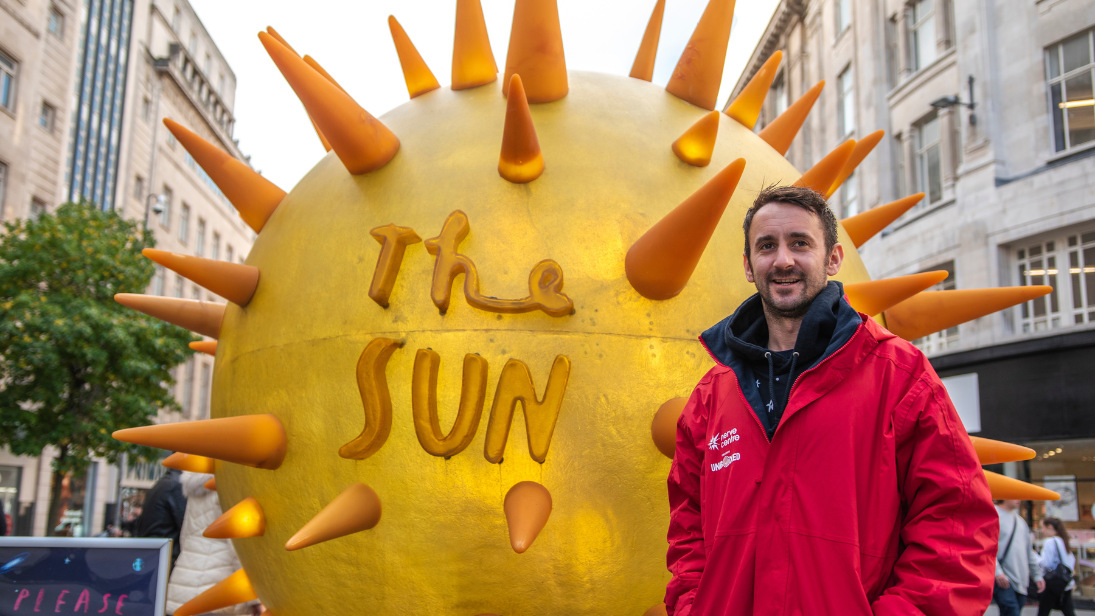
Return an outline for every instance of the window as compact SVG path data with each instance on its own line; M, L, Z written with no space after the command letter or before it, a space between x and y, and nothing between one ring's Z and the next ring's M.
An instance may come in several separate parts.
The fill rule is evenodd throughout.
M180 210L178 236L179 241L185 244L188 240L190 208L186 203L183 203Z
M167 137L167 143L170 149L176 149L177 140L172 133L168 132Z
M1020 305L1020 320L1022 333L1036 332L1058 327L1062 325L1059 296L1058 242L1054 241L1048 241L1029 245L1019 249L1016 254L1018 278L1020 286L1035 285L1049 285L1054 288L1050 294Z
M906 157L904 136L900 133L893 135L892 144L894 161L895 175L894 182L895 194L900 195L906 195L908 191L906 185L907 180L906 175Z
M838 102L837 106L838 118L838 132L841 138L853 133L855 129L855 110L854 75L850 65L838 75Z
M12 110L14 106L16 81L18 64L11 58L0 50L0 107Z
M188 50L191 56L196 55L197 45L197 38L195 33L191 30L188 48Z
M4 218L6 189L7 165L3 163L0 163L0 222Z
M158 296L164 296L164 282L165 270L163 266L155 263L154 268L154 274L152 282L152 294Z
M1071 306L1073 313L1072 324L1090 323L1095 322L1095 231L1069 236L1067 241L1068 249L1070 288L1072 299Z
M152 112L151 109L151 100L147 97L143 97L141 104L141 110L140 114L142 119L147 122L151 121Z
M203 68L204 74L209 77L211 70L211 58L210 54L205 54Z
M214 232L212 236L211 257L213 260L219 259L220 241L220 237L219 233Z
M844 32L849 26L851 21L851 0L836 0L835 6L836 18L836 32L838 36Z
M231 245L227 245L226 248L226 256L225 260L228 262L232 262L233 260L233 249Z
M195 369L196 359L191 359L186 363L185 374L183 382L183 389L180 404L184 413L190 414L192 406L193 383L195 375Z
M37 197L32 197L30 205L30 210L29 215L31 219L37 219L46 213L46 203Z
M206 223L203 219L199 218L197 223L195 251L196 256L201 257L203 256L204 248Z
M38 121L39 126L48 132L53 132L54 122L56 111L54 107L43 101L40 110Z
M225 82L225 78L223 74L219 74L217 82L217 92L219 96L223 98L224 94Z
M203 362L201 374L200 401L200 410L199 419L207 419L209 416L210 396L211 374L210 365Z
M922 121L917 128L916 155L917 187L919 192L924 192L927 196L926 204L933 204L939 202L942 198L942 188L940 130L940 123L938 117L933 113L929 118Z
M170 228L171 213L173 194L172 190L165 185L163 188L162 197L163 197L162 208L160 215L160 224L166 229Z
M1054 148L1056 152L1062 151L1095 141L1095 95L1093 91L1093 74L1095 67L1093 60L1093 31L1090 30L1074 36L1046 50L1047 71L1053 132Z
M846 178L840 189L841 191L842 218L847 218L855 215L859 213L858 193L858 184L855 171Z
M182 298L184 294L185 281L184 277L180 275L176 275L175 277L174 296L177 298Z
M143 177L136 174L134 182L133 196L134 198L142 201L146 198L145 191L145 182Z
M899 67L899 63L898 28L897 16L893 15L887 20L884 33L886 53L886 72L887 86L891 89L896 87L898 81Z
M197 284L193 284L191 290L191 299L196 300L200 300L200 296L201 290Z
M64 16L55 8L51 8L49 14L47 28L48 32L59 39L63 39L64 33Z
M913 65L914 71L919 71L931 64L936 59L936 42L933 5L933 0L914 0L912 7L912 30L911 35Z
M173 8L171 23L172 30L178 31L181 24L181 12L177 6Z
M767 97L762 109L761 117L754 127L754 131L758 132L764 128L783 112L788 108L788 93L783 71L780 71L773 80L773 84L770 89Z
M915 345L928 355L945 351L958 345L959 327L954 327L924 337L914 341ZM944 270L948 272L948 277L928 290L935 291L956 290L955 269L954 261L950 261L943 264L925 269L924 271L935 271Z

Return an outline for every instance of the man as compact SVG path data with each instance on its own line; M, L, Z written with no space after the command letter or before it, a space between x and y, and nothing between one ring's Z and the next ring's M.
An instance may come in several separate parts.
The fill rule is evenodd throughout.
M697 385L678 422L676 452L668 481L671 515L667 561L673 576L664 599L670 616L932 614L982 616L990 601L998 527L985 480L970 441L938 377L920 351L854 310L844 298L842 284L827 279L839 272L843 258L835 218L820 194L804 188L774 187L762 191L745 217L744 275L759 291L727 318L700 337L717 364Z
M180 553L180 538L187 501L183 493L180 479L181 471L169 468L166 473L156 482L146 495L141 515L136 522L135 535L141 537L171 538L173 542L172 551L172 568Z
M1017 513L1021 502L1017 500L997 501L996 510L999 517L999 543L996 557L995 578L993 597L999 608L1000 616L1019 616L1026 599L1029 582L1034 579L1038 593L1044 591L1045 585L1038 557L1034 550L1027 522Z

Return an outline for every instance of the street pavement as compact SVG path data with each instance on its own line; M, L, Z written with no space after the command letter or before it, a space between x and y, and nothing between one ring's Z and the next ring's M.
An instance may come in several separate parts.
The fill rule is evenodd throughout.
M1037 616L1037 606L1027 606L1022 611L1022 616ZM986 612L984 616L1000 616L996 605L992 604ZM1095 611L1089 610L1083 610L1077 609L1076 612L1077 616L1095 616ZM1060 611L1055 610L1050 614L1061 614Z

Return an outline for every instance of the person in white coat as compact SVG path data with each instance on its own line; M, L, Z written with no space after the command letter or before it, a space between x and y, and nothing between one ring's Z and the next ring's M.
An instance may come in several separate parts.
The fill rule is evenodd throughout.
M1062 563L1067 567L1069 577L1075 570L1076 559L1070 550L1070 539L1064 524L1059 518L1047 517L1042 522L1042 530L1045 538L1039 559L1043 574L1048 580L1051 573ZM1070 577L1060 596L1050 596L1053 585L1048 583L1039 600L1038 616L1046 616L1054 609L1059 609L1067 616L1076 616L1072 600L1072 591L1075 587L1075 581Z
M223 513L216 492L206 489L204 485L213 475L183 472L181 478L183 492L188 499L180 538L181 552L171 573L168 589L167 612L171 615L182 605L235 572L241 567L237 556L229 540L205 538L202 532ZM261 606L255 601L218 610L214 614L239 614L255 616L261 612Z

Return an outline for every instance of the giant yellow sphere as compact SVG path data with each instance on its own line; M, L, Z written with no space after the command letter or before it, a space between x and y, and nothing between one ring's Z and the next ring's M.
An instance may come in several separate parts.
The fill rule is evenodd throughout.
M501 81L466 90L437 89L411 100L379 119L400 138L400 150L386 166L366 174L353 176L331 152L289 193L267 222L246 261L262 272L257 290L247 307L228 306L217 351L213 384L212 417L272 414L284 424L288 445L283 465L272 471L218 462L217 484L224 509L253 496L265 512L266 534L233 541L258 597L277 616L334 614L431 615L640 614L663 599L668 511L665 480L671 462L656 448L650 433L652 415L666 400L687 395L712 363L696 336L727 315L755 290L743 277L741 220L759 189L771 183L793 183L801 173L751 131L723 114L710 166L696 168L677 159L670 144L708 112L645 80L571 71L567 96L530 108L546 168L539 178L521 185L499 177L498 160L507 103ZM470 230L458 250L474 263L482 297L518 299L529 295L529 273L544 258L558 262L573 311L554 317L541 310L504 314L468 304L462 274L451 284L451 303L443 315L431 299L435 260L423 241L407 245L386 309L368 296L382 246L369 231L390 224L411 229L424 240L436 237L456 210L465 213ZM625 276L624 258L630 246L656 222L737 157L747 161L741 181L687 286L675 298L655 302L636 293ZM512 359L527 365L538 397L543 395L558 356L570 360L564 394L542 464L531 454L520 403L498 464L485 454L489 417L503 367ZM467 448L448 457L430 454L418 439L411 407L416 354L430 348L439 359L436 393L441 433L450 431L460 402L465 355L487 366L482 417ZM383 337L401 342L381 371L391 399L391 431L380 447L363 460L341 457L340 450L362 433L365 415L356 366L369 343ZM376 527L290 552L285 542L345 489L358 482L373 488L383 507ZM512 548L505 512L506 494L521 482L536 482L550 492L551 516L522 554ZM842 229L846 259L839 279L850 283L870 279Z

